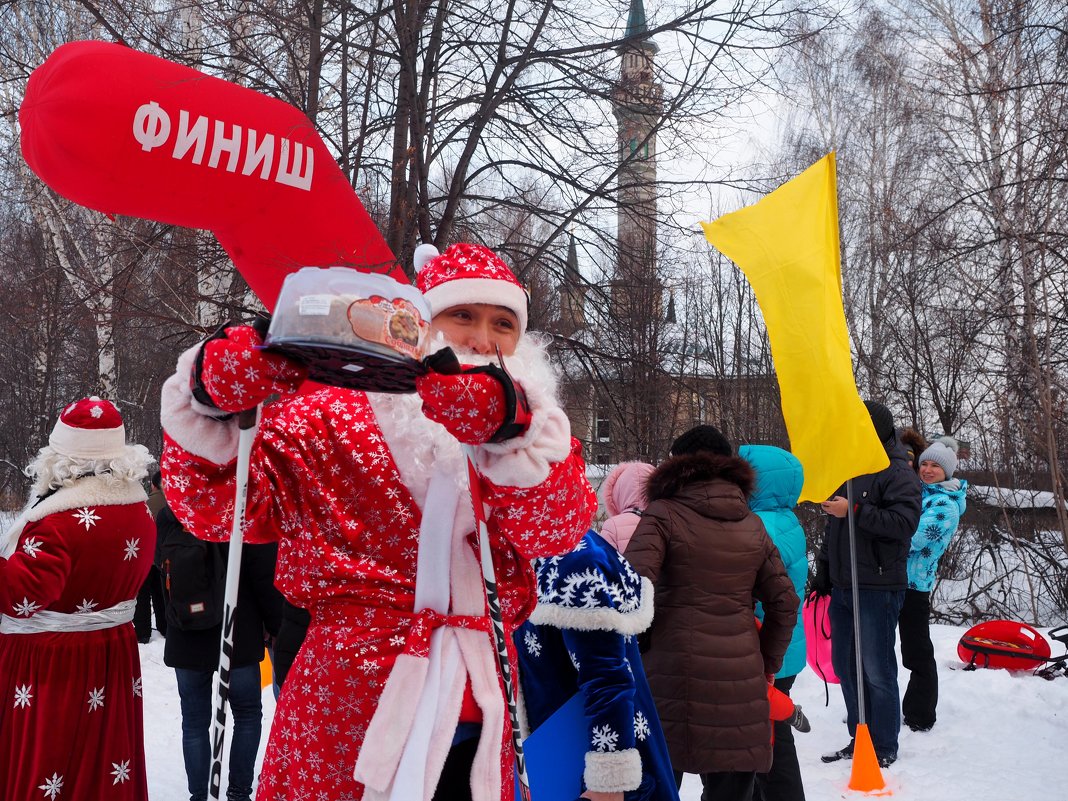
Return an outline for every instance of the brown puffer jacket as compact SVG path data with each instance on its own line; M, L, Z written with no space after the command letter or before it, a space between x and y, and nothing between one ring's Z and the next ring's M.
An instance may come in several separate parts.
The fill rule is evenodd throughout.
M704 452L667 459L648 480L648 505L625 555L639 573L655 584L655 614L644 665L667 740L673 768L680 772L769 771L772 762L771 731L765 674L774 674L780 667L795 622L798 599L776 549L760 521L747 507L746 499L754 484L754 472L745 460ZM754 622L754 599L762 602L766 616L759 633Z

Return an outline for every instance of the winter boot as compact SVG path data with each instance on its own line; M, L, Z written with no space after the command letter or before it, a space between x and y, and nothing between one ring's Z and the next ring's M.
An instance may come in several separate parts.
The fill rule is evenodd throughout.
M820 760L825 763L835 762L841 760L849 760L853 759L854 743L852 740L847 746L837 751L822 755Z

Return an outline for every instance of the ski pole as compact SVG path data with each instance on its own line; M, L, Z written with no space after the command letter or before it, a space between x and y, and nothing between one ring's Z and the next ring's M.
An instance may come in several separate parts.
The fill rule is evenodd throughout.
M238 416L239 433L234 511L227 563L221 640L217 683L214 695L215 711L212 722L212 760L209 777L209 797L215 801L221 798L222 765L234 635L235 615L239 584L245 513L252 446L258 430L259 406L242 412Z
M528 779L515 699L516 695L509 659L502 612L498 595L487 524L485 518L485 508L482 501L479 478L475 458L474 446L463 444L463 449L467 462L474 516L478 532L481 569L485 588L488 609L492 624L498 664L501 671L511 726L516 767L520 788L520 801L531 801L531 793Z

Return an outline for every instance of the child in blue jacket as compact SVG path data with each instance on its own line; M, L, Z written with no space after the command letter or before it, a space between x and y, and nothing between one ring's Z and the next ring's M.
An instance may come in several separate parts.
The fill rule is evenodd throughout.
M919 456L917 467L922 484L921 520L912 539L908 560L908 586L899 618L902 663L911 673L902 703L904 724L914 731L928 731L935 725L938 693L937 669L930 634L930 599L936 578L939 561L958 528L960 516L965 511L967 482L953 477L958 463L951 439L934 441Z
M745 445L738 448L739 455L752 466L756 475L756 487L749 499L749 506L761 520L778 551L799 599L803 597L808 574L807 544L805 534L794 512L803 484L803 469L799 460L792 454L780 448L766 445ZM774 722L774 751L771 772L757 775L754 801L804 801L805 797L791 726L789 720ZM788 695L796 677L806 665L806 648L803 618L800 612L780 670L775 677L775 687ZM756 616L763 617L758 603Z

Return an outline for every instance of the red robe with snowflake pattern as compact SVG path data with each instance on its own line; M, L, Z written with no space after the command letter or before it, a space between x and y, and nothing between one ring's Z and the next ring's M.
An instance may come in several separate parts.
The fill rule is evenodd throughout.
M132 622L94 631L9 633L13 624L0 625L0 795L7 801L143 801L147 798L140 661ZM15 552L0 561L0 615L28 620L43 610L74 615L98 611L135 599L153 560L156 530L141 485L134 483L109 484L95 476L80 479L24 513Z
M329 388L265 408L250 467L246 537L252 543L280 539L276 585L293 603L311 611L312 623L306 641L290 672L276 712L257 793L260 801L358 801L365 792L352 773L369 724L398 654L425 655L440 618L413 613L420 528L428 474L436 459L451 458L459 491L467 479L455 440L419 413L418 397L375 395ZM586 530L597 502L585 478L579 445L564 428L563 450L559 450L560 433L546 434L563 417L557 408L549 422L539 415L539 393L534 390L535 434L512 449L501 448L485 471L497 477L516 475L528 486L509 486L482 480L493 556L507 635L530 614L536 600L531 558L568 551ZM175 514L198 536L219 540L229 537L234 491L233 439L213 427L228 425L186 413L187 355L164 391L165 448L162 463L166 495ZM445 623L457 636L474 694L495 742L479 746L494 767L492 774L472 772L476 799L512 798L512 751L478 566L469 495L464 494L458 505L452 576L452 614L468 616ZM529 464L514 455L525 445L536 451L538 437L556 440L556 461L549 459L547 474L531 487ZM443 760L455 718L436 749L432 760ZM428 794L438 773L428 768ZM460 692L454 692L454 712L459 714ZM521 460L519 469L509 469L509 458Z

